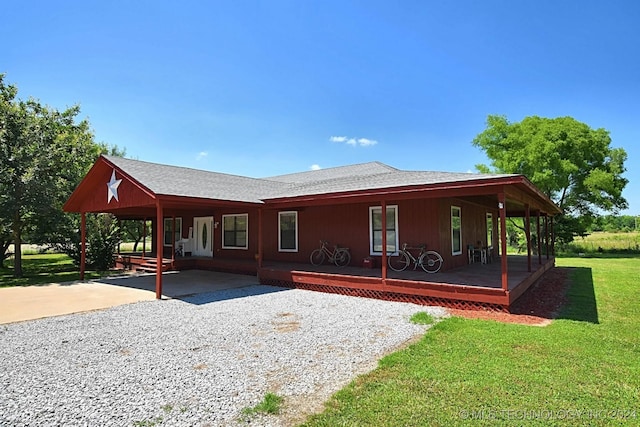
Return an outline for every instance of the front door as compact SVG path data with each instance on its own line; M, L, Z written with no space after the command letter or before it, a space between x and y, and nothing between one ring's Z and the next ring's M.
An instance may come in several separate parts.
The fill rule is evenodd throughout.
M213 257L213 217L195 217L194 220L193 233L194 231L193 239L194 243L193 250L193 255L198 256L204 256Z

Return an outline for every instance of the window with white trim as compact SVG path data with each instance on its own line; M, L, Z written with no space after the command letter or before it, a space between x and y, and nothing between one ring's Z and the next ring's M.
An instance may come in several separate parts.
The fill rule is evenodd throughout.
M452 255L458 255L462 254L462 246L461 223L461 207L451 206L451 227L452 249Z
M172 246L173 243L181 240L182 222L182 217L175 217L175 228L174 239L172 242L172 235L174 219L173 216L169 218L164 218L163 242L164 246Z
M493 246L493 218L492 213L486 213L486 217L487 239L487 247L492 248Z
M298 212L294 211L284 211L278 213L278 250L281 252L298 252Z
M382 210L381 206L373 206L369 208L370 255L382 255L382 240L383 232L386 232L387 246L387 255L396 254L399 246L398 241L398 210L397 205L386 206L386 224L383 228L382 219Z
M224 249L248 249L248 214L238 214L236 215L222 215L223 230L222 245Z

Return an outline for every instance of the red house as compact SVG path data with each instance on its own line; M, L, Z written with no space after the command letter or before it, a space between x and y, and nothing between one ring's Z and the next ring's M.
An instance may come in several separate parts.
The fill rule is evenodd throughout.
M523 175L455 173L401 170L376 162L257 179L102 155L64 205L65 211L82 214L83 254L85 213L109 212L123 220L152 221L153 253L119 254L120 264L156 271L156 297L162 294L162 271L169 269L208 269L257 274L261 283L456 307L486 306L505 310L538 278L553 265L552 217L561 211ZM428 274L419 269L397 272L387 268L388 257L398 252L404 243L414 246L423 243L443 256L442 268L438 273ZM347 267L312 266L308 259L321 240L349 248L352 259ZM506 219L510 216L525 218L526 256L506 256ZM84 256L80 268L84 273ZM537 239L532 241L532 228Z

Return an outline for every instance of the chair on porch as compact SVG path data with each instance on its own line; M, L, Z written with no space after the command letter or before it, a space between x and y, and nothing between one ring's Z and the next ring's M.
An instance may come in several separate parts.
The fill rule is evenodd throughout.
M477 261L479 262L483 262L483 258L482 249L481 247L476 247L472 244L468 244L470 245L467 245L468 259L469 264L474 263Z

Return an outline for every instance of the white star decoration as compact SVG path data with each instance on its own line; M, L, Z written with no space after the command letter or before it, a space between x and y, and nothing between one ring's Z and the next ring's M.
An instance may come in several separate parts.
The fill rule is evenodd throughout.
M117 190L122 180L123 179L116 179L115 172L115 168L112 172L111 178L109 182L107 183L108 191L108 203L110 203L111 199L114 198L118 201L119 201Z

